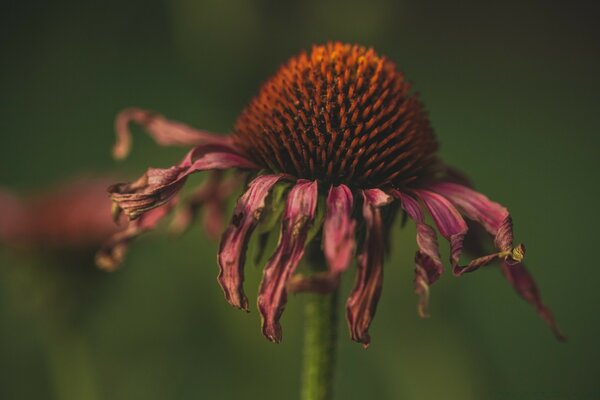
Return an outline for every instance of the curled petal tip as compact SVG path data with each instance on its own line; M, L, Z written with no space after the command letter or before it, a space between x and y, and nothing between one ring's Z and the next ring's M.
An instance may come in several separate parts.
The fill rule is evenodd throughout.
M417 308L417 312L420 318L429 318L430 316L428 312L429 296L429 286L423 279L417 278L415 282L415 291L419 297L419 300Z
M278 323L270 323L264 322L263 325L263 335L270 341L276 344L280 343L282 339L282 332L280 327Z

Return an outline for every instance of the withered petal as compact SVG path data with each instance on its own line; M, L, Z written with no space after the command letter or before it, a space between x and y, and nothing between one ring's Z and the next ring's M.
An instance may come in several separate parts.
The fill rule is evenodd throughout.
M241 155L233 152L229 147L220 145L201 145L191 150L180 164L166 169L150 168L140 179L128 184L117 184L110 187L109 191L113 200L131 220L137 218L142 214L165 203L181 189L189 175L204 170L219 170L233 168L252 169L257 168L255 164Z
M389 195L378 189L362 190L363 202L362 214L365 222L366 236L362 247L357 257L358 266L355 284L351 294L346 303L347 318L352 340L362 343L365 348L370 344L370 337L368 330L376 311L378 301L381 293L383 278L383 262L385 246L384 229L380 207L389 203L392 199Z
M353 195L349 188L342 184L338 186L331 186L327 199L327 207L325 221L323 227L323 250L331 272L336 273L341 273L347 268L351 261L355 245L355 221L351 218L353 206Z
M95 261L97 266L102 269L109 271L113 271L122 264L130 243L134 239L146 232L155 229L159 222L169 214L176 204L178 198L174 197L169 201L161 206L153 209L146 213L136 220L129 220L126 228L113 234L103 245L96 254Z
M566 336L562 333L555 320L553 314L543 303L538 289L533 278L522 263L511 264L504 261L501 267L502 273L515 290L524 300L533 305L537 312L550 328L558 340L562 341L566 341Z
M450 257L450 261L453 268L459 265L460 256L462 249L463 241L468 229L466 223L458 211L450 201L440 194L427 190L416 190L415 192L423 202L429 211L441 235L449 241L451 249Z
M139 108L128 108L119 113L115 120L116 143L113 148L113 157L117 159L123 159L127 157L130 151L132 139L131 132L129 128L129 123L134 122L144 127L147 133L159 144L163 146L195 146L205 144L228 144L231 140L229 136L221 136L204 131L192 128L182 123L169 120L157 113L152 111Z
M513 234L512 219L507 209L501 205L490 200L485 196L467 187L455 183L443 182L435 184L431 188L447 198L459 207L467 217L480 223L494 238L494 242L498 252L490 255L484 256L470 262L467 266L456 269L455 274L460 275L466 272L470 272L497 259L502 260L501 267L504 276L522 298L534 306L537 312L548 325L559 340L565 340L564 336L559 329L550 310L542 303L539 291L533 279L522 262L525 254L525 247L521 244L513 247Z
M281 175L263 175L254 179L249 185L246 191L237 202L231 222L229 226L222 236L218 256L219 270L218 281L222 288L227 301L236 308L248 310L248 302L243 290L244 268L247 244L251 235L259 221L260 217L265 206L265 201L272 187L281 179Z
M416 224L418 250L415 256L415 262L416 264L414 286L415 284L415 292L419 297L418 313L422 317L427 317L428 313L427 309L429 300L430 285L437 281L443 272L443 266L440 257L437 236L433 228L425 223L425 219L418 201L409 195L396 190L391 193L401 201L402 207L408 215Z
M307 236L316 214L316 210L318 199L318 187L316 181L299 180L289 192L282 221L280 241L274 253L264 269L258 297L258 305L262 318L263 334L270 340L277 343L281 341L282 334L279 320L287 301L287 293L286 284L303 256Z

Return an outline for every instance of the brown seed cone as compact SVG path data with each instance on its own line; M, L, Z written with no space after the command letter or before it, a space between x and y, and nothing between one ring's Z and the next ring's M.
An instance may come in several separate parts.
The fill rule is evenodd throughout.
M292 58L272 77L263 85L258 94L241 113L234 127L234 138L254 161L272 171L288 173L299 178L316 179L331 183L341 183L361 188L391 185L398 187L414 184L422 176L428 174L434 162L437 144L426 114L415 93L410 93L410 85L392 62L361 46L335 43L314 47L309 54L304 53Z

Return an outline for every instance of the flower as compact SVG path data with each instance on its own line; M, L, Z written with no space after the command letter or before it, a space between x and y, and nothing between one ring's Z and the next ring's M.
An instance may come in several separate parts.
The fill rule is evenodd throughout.
M111 179L104 178L87 178L63 183L34 196L22 197L5 188L0 188L0 243L23 248L35 249L50 248L78 250L93 249L120 230L111 220L111 203L104 190Z
M474 190L453 170L445 166L436 155L437 143L422 104L394 63L365 47L330 42L292 58L269 79L241 113L230 135L220 136L197 130L142 109L128 109L118 116L115 155L120 158L128 153L130 145L129 121L141 124L162 145L195 145L178 165L165 169L150 168L142 177L131 183L113 185L109 190L116 205L135 224L147 218L162 218L175 203L189 175L201 171L220 171L232 169L252 179L237 202L231 222L222 236L218 255L219 273L218 280L229 304L248 311L248 301L243 289L246 249L253 231L262 226L268 230L281 215L280 241L264 269L258 297L263 333L270 341L279 342L282 336L279 320L286 303L288 291L327 291L338 286L340 274L349 268L356 248L357 271L355 285L346 303L348 323L352 339L366 346L371 342L368 330L375 313L383 282L383 264L391 217L399 209L416 224L418 250L415 257L415 291L419 297L419 314L426 317L430 288L443 272L435 229L427 224L425 214L430 214L438 231L450 244L450 263L454 275L459 276L498 260L505 278L525 300L532 304L558 337L562 338L550 311L542 303L535 283L523 264L525 246L513 244L512 221L507 209ZM468 227L464 217L481 225L494 239L496 251L462 265L460 257ZM307 245L319 240L328 268L326 272L305 276L294 275ZM215 189L216 202L224 200Z

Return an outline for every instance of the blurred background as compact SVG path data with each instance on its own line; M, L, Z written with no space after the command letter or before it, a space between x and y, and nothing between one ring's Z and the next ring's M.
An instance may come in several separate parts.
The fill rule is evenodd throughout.
M518 240L528 244L527 264L570 341L559 344L533 310L516 295L495 267L457 279L448 272L432 289L429 320L418 319L413 291L414 226L395 230L379 310L371 329L373 343L367 351L349 340L345 324L341 321L336 393L338 399L599 399L600 269L596 267L598 173L599 169L600 33L594 2L462 2L458 3L380 0L335 2L328 0L277 1L113 0L33 3L4 0L0 17L0 186L30 195L61 181L89 174L129 179L140 175L148 165L164 168L178 160L185 150L159 148L148 138L138 133L131 158L118 164L110 158L114 115L125 106L146 107L199 128L227 133L239 111L280 63L309 45L335 39L369 45L394 60L421 94L440 141L442 158L469 173L478 189L511 208ZM198 224L181 239L167 235L164 227L134 242L123 268L113 274L95 270L92 253L0 246L0 399L270 399L295 398L300 388L303 296L291 296L283 318L284 342L275 346L261 337L259 316L255 309L248 315L229 308L216 282L216 244L205 238ZM246 289L254 303L261 270L248 267ZM345 276L343 294L350 290L354 273Z

